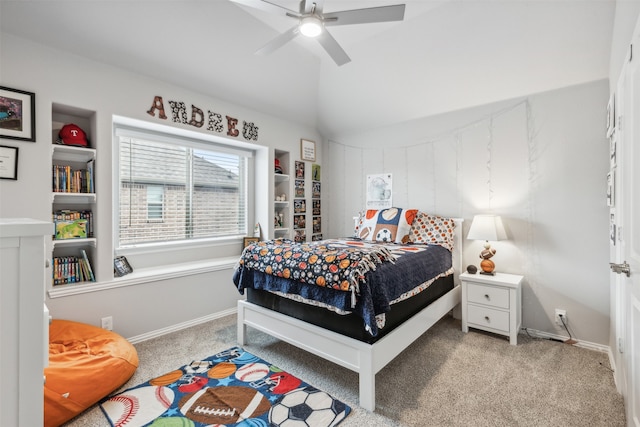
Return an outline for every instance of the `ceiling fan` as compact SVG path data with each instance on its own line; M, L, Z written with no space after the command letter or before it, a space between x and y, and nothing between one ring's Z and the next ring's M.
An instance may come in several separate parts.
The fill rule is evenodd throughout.
M255 54L266 55L276 50L300 34L309 37L315 37L338 66L350 62L350 58L338 43L324 27L330 26L397 21L403 20L405 8L404 4L323 13L323 6L324 0L301 0L299 13L266 0L231 0L231 1L268 12L293 18L298 20L298 24L286 32L280 35L259 49Z

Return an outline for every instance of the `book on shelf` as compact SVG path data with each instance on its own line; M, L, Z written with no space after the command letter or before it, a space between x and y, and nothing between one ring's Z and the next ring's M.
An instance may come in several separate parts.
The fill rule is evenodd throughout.
M95 193L94 176L94 159L92 159L87 162L85 169L75 169L68 165L53 165L52 180L52 187L54 192L77 193Z
M92 270L90 262L85 251L81 249L81 257L73 256L69 256L53 257L53 276L52 281L54 286L73 283L88 282L95 282L95 277Z

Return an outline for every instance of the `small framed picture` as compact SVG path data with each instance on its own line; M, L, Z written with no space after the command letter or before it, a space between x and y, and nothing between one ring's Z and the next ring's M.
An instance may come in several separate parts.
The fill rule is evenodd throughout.
M0 86L0 137L10 139L35 142L35 94L33 93L11 88Z
M316 162L316 151L315 142L310 140L301 139L301 159L305 161L309 161Z
M259 242L259 238L257 237L244 237L243 240L243 248L245 248L251 244Z
M617 124L615 118L616 114L615 107L615 94L611 94L607 107L606 135L607 137L611 137L615 130Z
M615 172L616 171L612 170L607 174L607 206L612 207L616 206L615 205Z
M126 258L123 256L119 256L114 259L114 272L117 277L121 277L134 271Z
M18 158L18 147L0 146L0 179L4 179L17 180Z

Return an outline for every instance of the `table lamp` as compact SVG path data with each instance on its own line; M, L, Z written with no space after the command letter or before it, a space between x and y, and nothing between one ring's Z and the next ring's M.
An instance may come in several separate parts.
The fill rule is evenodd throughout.
M492 215L475 215L472 222L467 238L471 240L485 240L484 248L479 255L482 260L480 264L481 270L480 274L494 275L495 264L490 258L496 253L495 249L491 248L489 241L505 240L507 236L500 216Z

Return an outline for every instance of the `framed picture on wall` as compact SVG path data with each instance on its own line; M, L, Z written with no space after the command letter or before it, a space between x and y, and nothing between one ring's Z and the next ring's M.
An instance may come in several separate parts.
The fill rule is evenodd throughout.
M0 179L17 180L18 156L18 147L0 146Z
M616 171L612 170L607 174L607 206L612 207L616 206L615 205L615 172Z
M316 157L315 142L310 140L301 139L301 159L305 161L309 161L316 162Z
M615 115L616 115L615 108L615 94L611 94L607 107L607 112L606 133L607 137L611 137L614 133L616 124Z
M10 139L35 142L35 94L26 91L0 86L0 137Z

